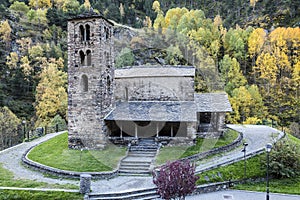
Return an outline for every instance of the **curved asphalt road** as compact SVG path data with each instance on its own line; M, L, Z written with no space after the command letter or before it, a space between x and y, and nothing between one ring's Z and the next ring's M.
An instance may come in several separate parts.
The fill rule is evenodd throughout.
M4 150L0 152L0 163L2 163L3 167L13 172L15 179L27 179L54 184L64 184L68 183L72 184L79 185L79 181L63 179L56 179L45 177L40 173L29 169L25 167L20 163L22 154L28 149L33 146L49 139L62 133L52 133L28 143L23 143L11 148ZM152 177L134 177L121 176L108 180L100 180L92 182L92 191L96 193L103 193L120 192L153 187ZM244 133L245 140L249 145L247 148L247 153L252 152L261 148L264 148L265 144L273 141L272 137L273 133L282 134L281 132L275 129L265 126L245 125L247 126L237 125L228 125L229 127ZM228 161L230 159L242 156L241 149L237 149L230 152L225 153L219 157L213 158L202 163L197 167L197 170L203 169L213 165Z

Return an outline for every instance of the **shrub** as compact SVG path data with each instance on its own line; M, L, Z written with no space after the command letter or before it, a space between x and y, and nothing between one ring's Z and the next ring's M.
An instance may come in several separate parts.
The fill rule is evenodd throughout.
M175 198L184 199L185 196L193 192L196 186L196 182L199 177L195 175L195 165L190 163L189 161L176 161L172 162L168 162L166 165L162 166L159 173L153 173L153 181L156 185L158 189L158 192L163 199L177 199Z
M292 122L289 127L290 130L292 135L298 138L300 138L300 125L298 123L294 122Z
M119 55L116 59L115 67L118 68L124 67L127 66L131 66L134 62L134 56L132 52L129 48L126 47L122 49Z
M68 129L67 128L66 122L60 115L56 115L51 121L49 125L51 127L55 127L57 124L58 126L59 131L63 131Z
M293 177L300 174L300 167L299 146L296 144L287 139L282 139L275 144L270 154L270 174L276 178L286 178Z

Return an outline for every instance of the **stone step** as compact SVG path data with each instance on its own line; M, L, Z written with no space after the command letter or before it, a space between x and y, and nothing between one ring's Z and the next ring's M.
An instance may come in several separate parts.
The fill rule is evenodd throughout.
M147 148L149 147L145 148L147 147L135 146L131 146L129 151L145 151L150 152L148 151L155 152L157 151L157 148L155 147L151 147Z
M143 199L155 199L159 197L160 196L156 193L156 189L155 188L151 188L149 189L139 190L135 191L119 193L98 194L94 193L90 193L89 195L89 199L92 200L113 200L111 199L117 200L122 199L122 200Z
M138 152L132 151L134 152L130 152L129 151L128 156L137 157L155 157L156 156L156 152Z
M144 167L148 167L151 165L148 163L132 163L126 162L128 163L121 163L120 167L138 167L136 166Z
M157 200L155 199L159 200L157 199L161 200L160 195L156 194L156 195L149 196L135 199L136 200Z
M149 164L150 166L151 162L150 160L140 160L142 159L138 160L134 160L129 158L125 158L128 160L123 160L120 165L125 164Z
M150 173L149 169L128 169L120 170L119 168L119 173L125 175L125 174L128 175L138 175L142 174L147 175L145 174L149 175Z
M129 154L133 153L138 154L143 154L156 155L157 151L155 150L156 151L148 150L144 149L144 150L139 149L135 150L131 150L133 149L129 150L128 154L129 152Z
M119 171L131 171L135 172L136 170L141 171L147 171L148 173L150 166L149 167L145 167L141 166L131 167L121 166L119 169Z

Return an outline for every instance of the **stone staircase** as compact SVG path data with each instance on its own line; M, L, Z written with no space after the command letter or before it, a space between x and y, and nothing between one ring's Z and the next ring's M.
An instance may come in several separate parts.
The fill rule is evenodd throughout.
M148 200L159 199L160 196L157 193L157 188L148 188L150 189L145 189L132 191L119 193L115 193L99 194L91 193L88 195L88 199L91 200L132 200Z
M158 146L154 140L155 139L149 138L145 138L147 139L139 139L138 144L132 145L130 147L127 157L126 157L121 161L119 169L119 174L122 175L149 175L150 171L151 164L155 157L158 149Z

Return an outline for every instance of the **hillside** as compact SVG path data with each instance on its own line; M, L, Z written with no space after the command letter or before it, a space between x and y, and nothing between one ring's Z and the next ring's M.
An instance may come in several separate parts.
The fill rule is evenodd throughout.
M7 106L20 121L15 121L10 126L16 125L22 120L30 121L29 127L43 126L53 123L54 118L62 120L67 120L67 19L84 12L93 10L100 13L109 19L115 21L115 61L117 68L125 65L154 63L175 65L182 64L193 64L197 69L195 82L196 92L208 92L220 90L224 90L228 93L234 112L227 116L227 123L272 123L287 127L292 125L299 130L300 114L300 82L300 33L299 29L300 15L300 1L244 0L187 0L183 1L175 0L146 1L136 0L123 1L117 0L70 0L66 1L56 0L2 0L0 6L0 107ZM8 113L2 113L1 123L6 126ZM149 60L145 59L148 55Z

